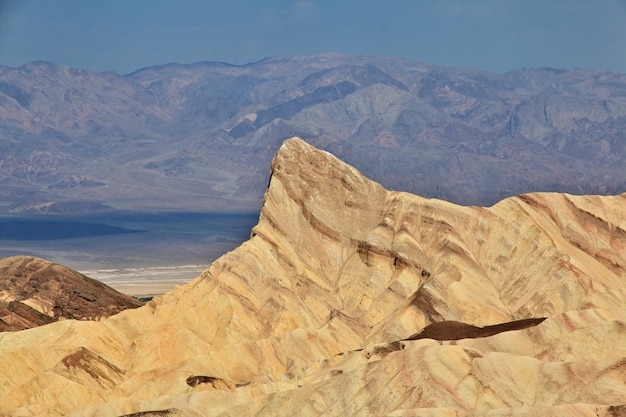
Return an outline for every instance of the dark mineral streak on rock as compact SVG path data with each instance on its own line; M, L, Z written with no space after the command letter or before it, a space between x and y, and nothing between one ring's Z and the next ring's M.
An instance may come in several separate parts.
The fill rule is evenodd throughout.
M461 339L486 337L509 331L520 330L538 325L547 318L530 318L493 325L479 327L456 321L445 321L433 323L427 326L419 332L403 340L408 341L408 340L431 339L442 341L459 340Z

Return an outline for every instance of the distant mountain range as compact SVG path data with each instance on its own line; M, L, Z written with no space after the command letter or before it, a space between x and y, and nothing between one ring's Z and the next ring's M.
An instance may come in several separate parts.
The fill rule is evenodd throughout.
M187 65L172 64L149 67L124 76L113 72L98 73L37 61L18 68L0 67L0 213L78 213L109 209L211 211L227 210L258 211L269 174L267 167L282 141L296 134L315 146L330 151L386 187L468 205L490 205L507 196L533 191L554 191L581 194L616 194L626 191L626 75L587 70L523 69L498 75L468 68L447 68L399 58L326 54L306 57L277 57L242 66L205 62Z

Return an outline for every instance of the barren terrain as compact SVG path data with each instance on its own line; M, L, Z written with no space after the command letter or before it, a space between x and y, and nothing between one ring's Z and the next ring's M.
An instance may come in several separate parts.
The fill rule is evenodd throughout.
M216 260L194 280L139 307L96 322L67 320L0 336L0 414L19 415L123 416L128 415L227 416L600 416L622 415L626 406L626 196L578 196L556 193L531 193L505 199L490 207L464 206L386 189L332 155L295 138L285 141L274 158L259 220L248 241Z
M65 319L96 320L116 314L126 309L140 307L143 303L125 294L118 292L99 281L88 277L65 267L39 258L19 256L0 259L0 332L24 330Z
M276 57L242 66L205 62L187 65L172 64L149 67L130 74L98 73L37 61L18 68L0 67L0 213L16 215L49 213L72 214L124 209L134 211L159 210L209 212L229 210L258 212L268 178L267 167L284 138L297 135L321 149L330 151L389 189L402 190L459 204L489 206L508 196L535 191L551 191L578 194L617 194L626 191L624 172L626 152L626 75L580 69L535 68L495 74L468 68L447 68L399 58L326 54L307 57Z

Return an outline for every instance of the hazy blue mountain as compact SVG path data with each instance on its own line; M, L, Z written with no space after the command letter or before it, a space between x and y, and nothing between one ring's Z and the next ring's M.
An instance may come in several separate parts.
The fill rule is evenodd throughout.
M586 70L522 69L498 75L469 68L446 68L398 58L330 54L306 57L277 57L242 66L205 62L187 65L172 64L148 67L127 75L110 72L98 73L38 61L18 68L0 68L0 213L87 212L110 209L160 209L194 211L226 210L257 211L269 176L269 162L284 139L297 135L318 147L329 150L386 187L465 204L489 205L506 196L531 191L553 191L592 194L614 194L626 191L626 75Z

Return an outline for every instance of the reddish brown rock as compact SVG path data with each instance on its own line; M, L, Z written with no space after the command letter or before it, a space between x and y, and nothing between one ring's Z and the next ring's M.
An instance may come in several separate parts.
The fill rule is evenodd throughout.
M0 331L15 331L39 326L63 319L96 320L116 314L126 309L139 307L143 304L132 297L125 295L98 281L63 266L38 258L22 256L0 259Z

